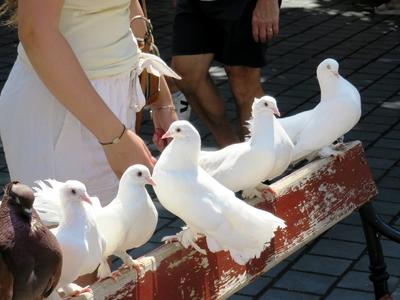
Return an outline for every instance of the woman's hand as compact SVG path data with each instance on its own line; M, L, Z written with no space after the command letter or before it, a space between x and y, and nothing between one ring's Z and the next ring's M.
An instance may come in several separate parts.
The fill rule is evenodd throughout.
M156 146L159 151L163 151L166 146L167 146L169 141L165 140L166 139L161 139L162 135L167 131L172 122L178 120L176 112L174 106L170 105L157 107L155 104L153 109L152 107L152 117L155 131L153 137L153 142Z
M167 145L169 141L161 139L162 135L167 131L171 123L179 119L178 118L173 104L172 98L169 87L166 80L164 76L161 76L160 81L160 92L157 98L157 101L151 104L152 116L154 127L153 142L156 146L159 151L163 151Z
M119 143L107 145L103 146L104 151L111 167L119 179L126 169L130 166L134 164L142 164L148 167L152 172L156 160L151 154L149 150L142 139L136 134L130 130L126 129L126 131L121 138Z

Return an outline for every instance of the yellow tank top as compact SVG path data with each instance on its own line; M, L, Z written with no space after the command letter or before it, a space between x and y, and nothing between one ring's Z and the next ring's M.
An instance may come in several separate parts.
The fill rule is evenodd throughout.
M137 43L130 28L130 16L129 12L130 0L66 0L61 14L60 25L60 30L71 46L85 72L90 79L112 76L132 69L137 61L140 50L138 48Z

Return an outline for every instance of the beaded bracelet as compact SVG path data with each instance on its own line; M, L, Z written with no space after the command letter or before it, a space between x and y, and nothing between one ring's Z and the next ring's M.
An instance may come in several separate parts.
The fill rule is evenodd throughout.
M164 106L159 106L151 109L150 112L150 117L152 120L153 116L153 112L155 111L166 110L175 111L175 107L172 105L162 105Z
M151 109L153 110L162 110L166 109L171 110L175 110L175 107L172 105L162 105L164 106L161 106L157 107Z

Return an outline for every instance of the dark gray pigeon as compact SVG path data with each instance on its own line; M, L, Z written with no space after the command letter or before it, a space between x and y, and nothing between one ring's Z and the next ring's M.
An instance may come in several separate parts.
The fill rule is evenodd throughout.
M50 295L58 283L61 272L62 264L62 257L61 250L57 241L53 234L43 225L37 213L33 208L34 196L33 191L27 186L15 181L10 183L6 186L4 195L0 207L0 300L6 299L21 300L39 300Z

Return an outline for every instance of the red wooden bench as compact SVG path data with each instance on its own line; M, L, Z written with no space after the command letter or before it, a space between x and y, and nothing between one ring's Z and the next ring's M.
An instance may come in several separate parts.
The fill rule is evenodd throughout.
M377 191L361 142L346 143L344 155L340 158L327 158L314 161L271 184L277 193L276 199L256 199L251 203L258 207L272 212L286 221L287 228L278 231L270 246L265 250L259 259L252 260L245 266L240 266L234 263L226 252L215 253L207 252L207 256L201 254L192 249L184 249L177 243L162 246L143 256L139 259L145 266L144 272L138 277L134 270L124 270L121 278L117 281L110 279L91 285L95 296L81 296L81 299L158 299L162 300L195 299L225 299L248 284L258 276L270 269L324 232L376 196ZM370 261L379 266L374 279L377 300L387 293L387 278L381 248L373 225L375 217L372 206L366 205L360 213L371 216L363 218L366 232L368 246L378 252L378 261ZM199 243L202 248L207 249L204 240Z

